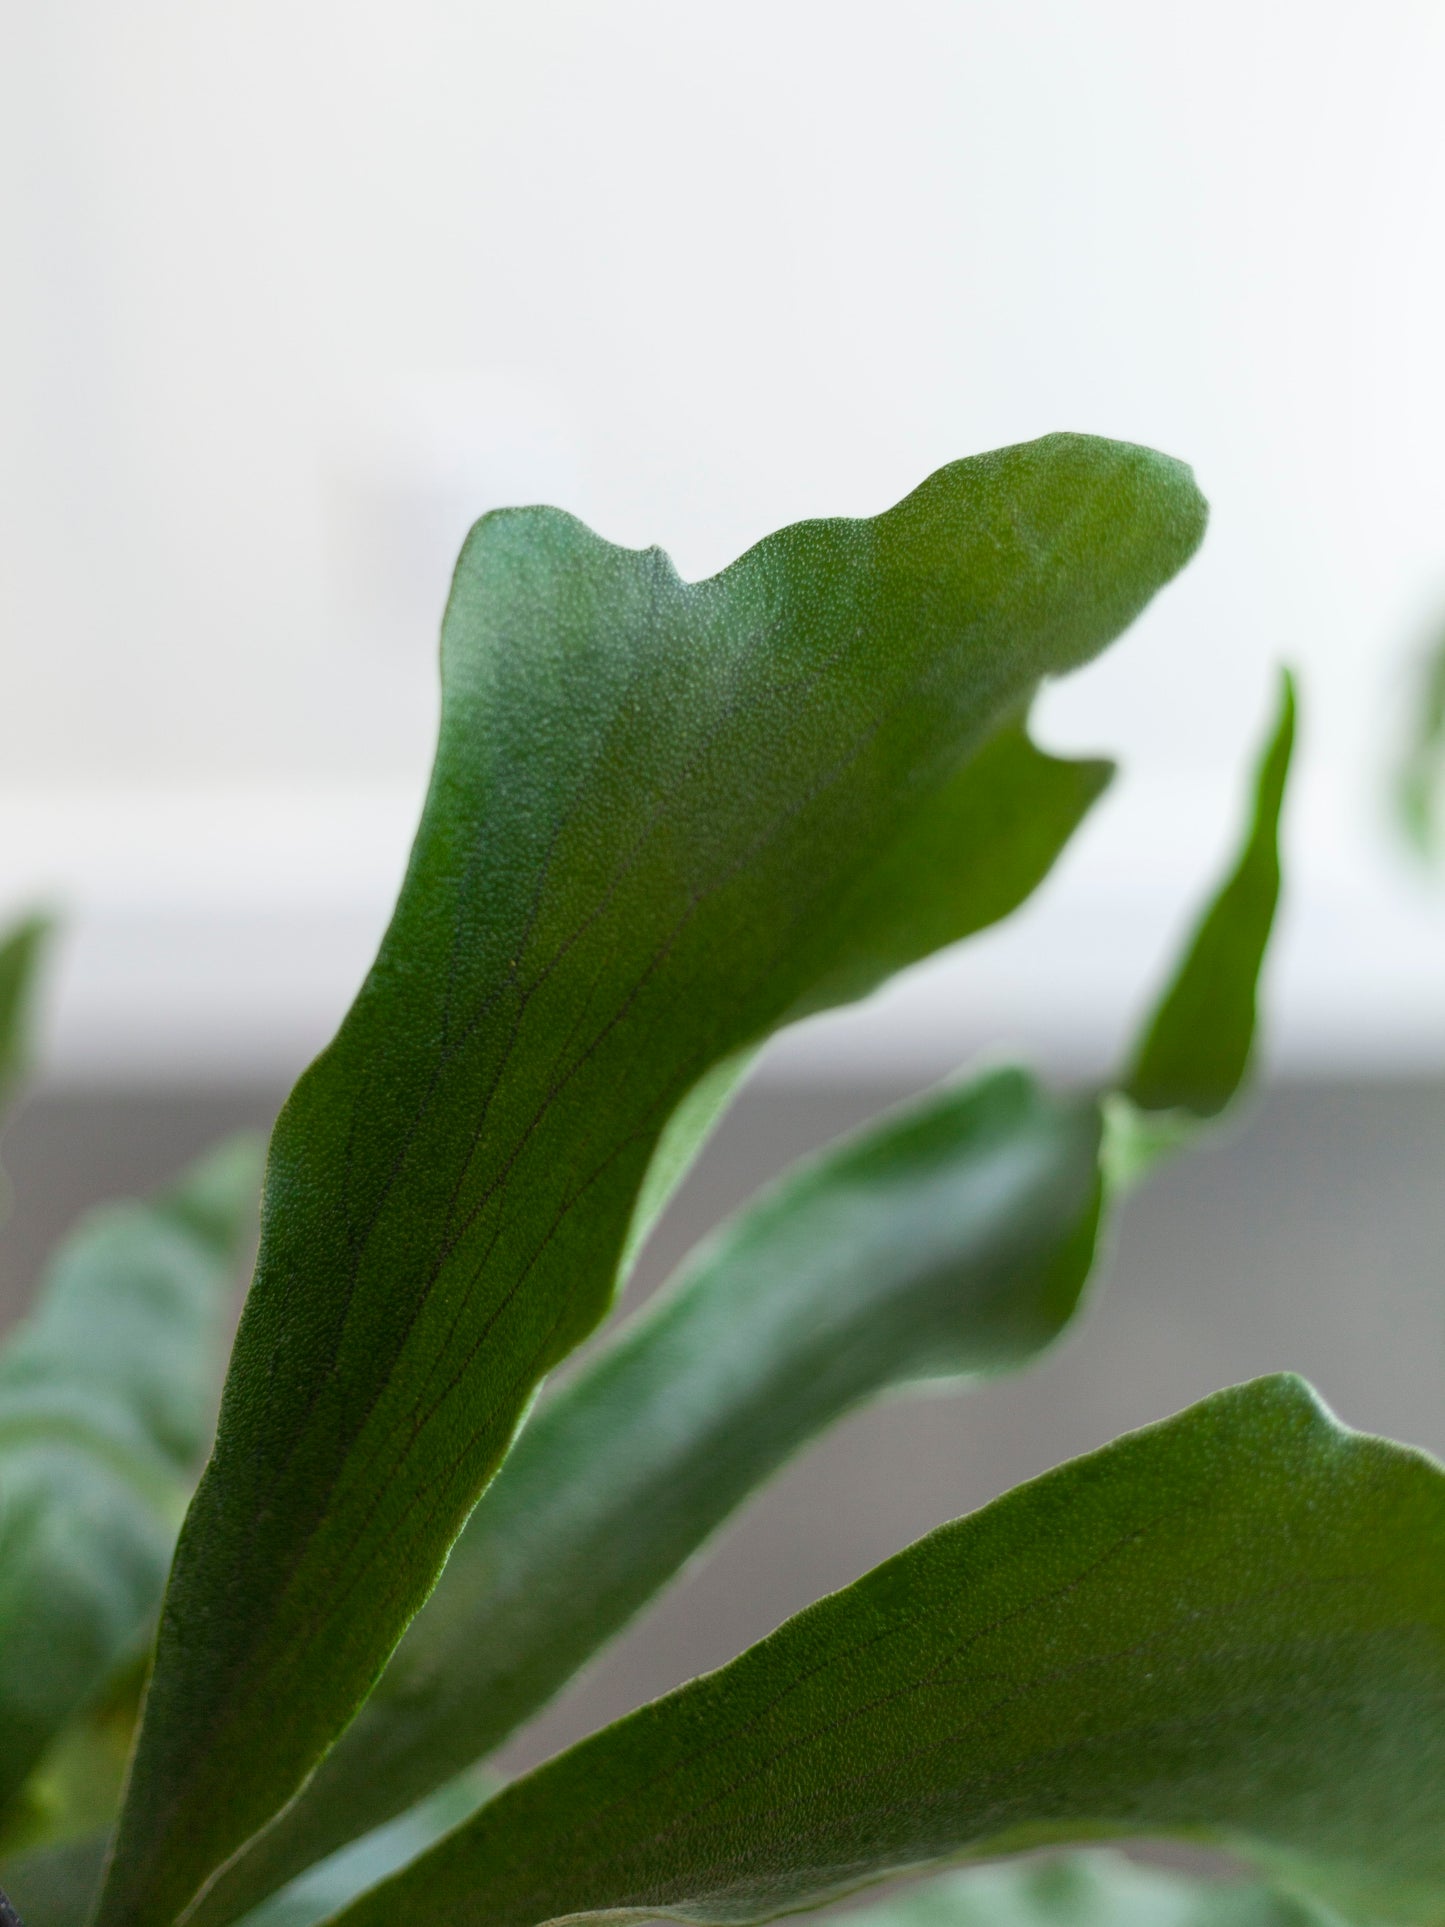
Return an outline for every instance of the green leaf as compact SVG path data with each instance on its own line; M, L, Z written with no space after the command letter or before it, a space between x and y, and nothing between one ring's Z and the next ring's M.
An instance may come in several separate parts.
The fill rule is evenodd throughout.
M813 1209L809 1265L786 1290L757 1261L747 1219L680 1289L703 1323L727 1320L736 1344L696 1359L688 1390L668 1394L683 1340L680 1325L649 1316L622 1340L634 1349L622 1396L605 1361L582 1376L529 1428L452 1553L435 1593L373 1695L298 1799L219 1875L195 1909L196 1922L227 1920L326 1853L392 1816L488 1751L540 1705L681 1566L729 1511L815 1431L898 1379L901 1329L931 1306L926 1292L899 1290L917 1261L909 1230L953 1244L960 1289L956 1315L976 1355L953 1369L981 1371L996 1336L981 1324L1002 1251L1036 1257L1039 1235L1059 1235L1053 1303L1040 1316L1038 1263L1015 1266L1019 1358L1048 1341L1071 1310L1088 1269L1095 1225L1092 1107L1054 1105L1017 1073L976 1094L947 1091L884 1127L876 1151L888 1160L907 1131L918 1149L888 1185L858 1180L871 1155L871 1138L830 1155L801 1192L813 1199L836 1183L838 1210ZM948 785L946 810L910 843L927 901L916 907L892 877L856 910L838 945L859 991L909 958L1005 915L1035 885L1107 778L1108 765L1050 759L1011 724ZM723 1061L674 1115L656 1157L636 1217L646 1227L749 1065L748 1056ZM818 1379L812 1352L756 1359L752 1379L737 1366L750 1347L776 1346L789 1323L806 1336L810 1296L822 1305L849 1287L854 1387L837 1371ZM869 1245L893 1256L869 1280L861 1277L845 1199L854 1212L897 1213L896 1223L873 1218ZM814 1391L754 1432L759 1390L795 1379ZM596 1524L610 1537L609 1559L599 1559L593 1535L573 1544L592 1497L611 1494ZM700 1426L691 1475L671 1457L688 1449L675 1417L690 1406ZM891 1348L857 1342L858 1327L868 1316L897 1328ZM576 1476L578 1440L594 1455L586 1482L561 1495L559 1481ZM1036 1170L1038 1188L988 1187L1010 1169ZM1088 1209L1060 1216L1059 1197L1085 1198ZM1039 1218L1020 1235L1015 1213L1038 1206ZM769 1228L795 1193L763 1208ZM970 844L988 860L960 861ZM777 1318L762 1315L775 1288Z
M811 967L806 987L784 1014L782 1022L863 997L901 969L1007 917L1044 879L1065 843L1113 775L1113 764L1100 760L1068 761L1045 755L1030 741L1023 721L1016 718L997 730L929 796L927 807L908 814L888 846L815 923L806 941Z
M1093 1108L1056 1104L1016 1071L932 1095L814 1162L736 1218L648 1313L637 1319L534 1420L465 1528L431 1599L406 1634L376 1690L295 1802L218 1876L191 1915L196 1927L219 1927L323 1854L388 1817L500 1743L678 1570L725 1515L792 1453L855 1404L911 1376L946 1319L957 1350L929 1369L966 1375L1029 1361L1075 1311L1093 1258L1101 1200L1092 1157L1098 1126ZM1149 1116L1110 1092L1105 1097L1107 1194L1199 1126L1184 1110ZM1227 882L1206 919L1225 967L1252 980L1264 953L1251 899ZM1283 788L1275 783L1246 831L1250 845L1272 830ZM1032 794L1063 796L1064 779L1033 752ZM1252 1028L1254 1000L1238 981L1230 1004ZM1028 784L1003 783L1021 825ZM994 811L998 848L1023 847ZM1231 941L1230 918L1244 918L1249 942ZM1246 1063L1253 1030L1246 1027L1233 1061ZM919 1270L920 1252L948 1260Z
M45 1818L4 1814L52 1737L91 1701L147 1632L155 1613L187 1491L205 1454L230 1316L236 1262L252 1222L259 1179L259 1146L248 1136L214 1152L152 1203L115 1206L89 1216L53 1258L33 1313L0 1349L0 1735L0 1814L16 1825Z
M884 1875L947 1858L1106 1835L1179 1834L1241 1850L1371 1922L1409 1921L1438 1900L1445 1876L1445 1476L1425 1455L1341 1428L1297 1379L1271 1378L1232 1390L1036 1480L925 1539L852 1586L806 1610L735 1662L640 1710L511 1786L438 1846L336 1918L351 1927L424 1920L428 1927L528 1927L565 1918L746 1922L822 1900Z
M1258 769L1252 819L1237 863L1195 932L1177 974L1139 1046L1122 1090L1134 1105L1148 1113L1179 1109L1201 1119L1215 1116L1235 1093L1246 1074L1254 1035L1257 981L1279 897L1278 825L1294 738L1296 705L1292 678L1282 678L1279 713Z
M740 1502L821 1429L887 1387L944 1375L982 1376L1026 1364L1070 1319L1089 1268L1098 1209L1098 1107L1050 1098L1021 1071L1005 1070L931 1096L796 1170L731 1223L530 1423L455 1547L436 1593L409 1630L377 1689L296 1802L220 1876L191 1916L197 1926L231 1919L313 1860L391 1816L493 1748L542 1704L671 1577Z
M1197 1879L1132 1862L1115 1852L1099 1851L1050 1858L1041 1862L990 1867L927 1882L890 1901L845 1915L846 1927L1344 1927L1338 1917L1300 1899L1254 1883Z
M803 524L767 539L716 579L684 585L660 553L618 550L554 510L489 515L469 537L443 628L444 706L437 767L402 895L376 965L336 1040L293 1092L272 1141L261 1257L233 1359L215 1453L181 1537L125 1815L100 1920L112 1927L165 1919L293 1793L365 1697L505 1451L539 1381L606 1312L642 1182L667 1119L702 1076L814 999L835 970L843 906L882 876L979 747L1024 707L1039 678L1089 660L1190 556L1204 512L1187 470L1151 452L1079 437L1056 437L946 468L878 519Z
M1002 726L939 790L894 840L891 849L841 898L830 922L811 933L814 953L828 961L781 1023L866 995L896 972L1010 915L1036 888L1114 772L1106 761L1066 761L1043 754L1030 740L1022 720ZM623 1274L750 1068L757 1051L747 1048L713 1067L674 1112L661 1136L637 1200L631 1232L620 1269Z
M14 1086L28 1066L28 1043L35 983L42 954L51 933L50 920L42 916L31 916L13 927L0 941L0 1105L8 1101Z
M1295 735L1295 692L1291 676L1283 674L1277 714L1256 768L1253 801L1239 855L1192 934L1172 981L1143 1028L1121 1088L1105 1096L1104 1166L1110 1194L1122 1197L1163 1158L1187 1144L1234 1099L1249 1073L1255 1039L1258 984L1279 898L1279 826Z
M678 1569L723 1517L808 1438L865 1398L915 1375L942 1313L953 1322L956 1356L929 1369L969 1374L1027 1362L1072 1316L1093 1258L1100 1200L1092 1165L1093 1113L1050 1103L1016 1071L930 1097L819 1159L734 1220L674 1285L534 1421L465 1529L431 1600L411 1627L377 1689L298 1799L219 1876L191 1915L197 1927L215 1927L368 1826L379 1824L496 1744L533 1712ZM955 1267L917 1268L921 1249L949 1253ZM1257 970L1261 955L1234 945L1235 965Z

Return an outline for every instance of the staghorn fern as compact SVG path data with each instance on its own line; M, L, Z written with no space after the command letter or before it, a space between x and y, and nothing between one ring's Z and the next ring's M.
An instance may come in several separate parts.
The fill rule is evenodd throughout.
M638 1612L776 1468L839 1417L901 1383L970 1380L1028 1366L1078 1315L1106 1216L1152 1163L1223 1113L1246 1075L1278 882L1277 832L1294 728L1287 680L1238 855L1114 1084L1061 1096L1018 1069L953 1080L789 1172L696 1251L669 1286L533 1407L546 1375L604 1320L635 1253L768 1036L1009 915L1044 877L1111 773L1039 752L1025 723L1038 684L1097 655L1192 555L1205 513L1187 469L1146 449L1061 435L947 467L884 516L787 528L708 582L683 584L660 553L618 550L554 510L511 510L478 523L461 556L443 630L444 713L434 778L393 921L358 1001L281 1113L268 1157L260 1250L207 1463L162 1589L164 1505L105 1515L74 1560L12 1579L0 1537L0 1636L38 1611L81 1632L0 1692L0 1729L26 1733L7 1788L5 1882L32 1926L221 1927L228 1923L535 1927L559 1919L759 1921L931 1863L1143 1832L1216 1842L1258 1865L1258 1884L1189 1883L1098 1854L1036 1870L963 1873L863 1917L878 1927L1154 1921L1167 1927L1276 1927L1445 1919L1445 1478L1419 1454L1342 1429L1297 1380L1259 1380L1057 1470L925 1539L740 1656L500 1789L485 1759ZM135 1344L166 1383L112 1382L75 1347L51 1347L53 1392L92 1426L131 1425L139 1464L205 1346ZM208 1166L135 1220L195 1245L191 1335L241 1218L177 1203L215 1185ZM72 1533L114 1460L67 1443L79 1469L36 1489ZM111 1734L136 1725L125 1795L60 1796ZM76 1286L69 1259L0 1369L0 1400ZM138 1724L126 1672L158 1611L153 1668ZM99 1247L91 1257L125 1320L124 1267ZM28 1478L0 1409L0 1481ZM191 1447L156 1472L158 1494L195 1464Z

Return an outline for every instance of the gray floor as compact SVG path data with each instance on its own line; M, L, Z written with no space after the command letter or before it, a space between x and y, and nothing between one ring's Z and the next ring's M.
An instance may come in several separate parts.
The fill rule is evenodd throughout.
M523 1765L642 1699L728 1657L820 1592L842 1584L925 1530L1068 1456L1178 1408L1220 1385L1284 1366L1304 1371L1348 1422L1445 1451L1445 1088L1427 1085L1280 1088L1260 1100L1242 1128L1163 1173L1128 1209L1096 1303L1076 1337L1030 1375L959 1397L903 1400L858 1416L783 1476L678 1588L511 1749L509 1764ZM140 1093L54 1096L33 1102L8 1134L5 1160L16 1194L15 1214L0 1238L0 1316L24 1301L44 1247L87 1201L153 1183L226 1127L269 1118L276 1093L236 1091L199 1098ZM746 1093L659 1234L639 1284L645 1290L707 1225L798 1152L846 1128L897 1094L875 1089L771 1089Z

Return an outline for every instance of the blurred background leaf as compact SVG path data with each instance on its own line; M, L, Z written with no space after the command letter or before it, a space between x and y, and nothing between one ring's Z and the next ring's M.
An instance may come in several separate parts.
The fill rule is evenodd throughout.
M0 1731L0 1843L75 1824L74 1807L93 1824L95 1795L74 1790L101 1774L114 1794L128 1747L136 1690L121 1694L129 1712L106 1719L29 1788L24 1785L51 1741L104 1691L118 1670L138 1660L154 1620L184 1503L208 1450L241 1259L254 1233L262 1147L249 1136L221 1145L150 1202L111 1206L90 1215L56 1251L32 1312L0 1348Z

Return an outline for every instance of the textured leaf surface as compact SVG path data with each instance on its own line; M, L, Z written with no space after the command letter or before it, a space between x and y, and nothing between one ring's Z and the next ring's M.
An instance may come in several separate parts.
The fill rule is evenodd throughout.
M534 1419L465 1529L438 1584L372 1696L295 1803L220 1875L194 1912L196 1927L217 1927L342 1842L387 1819L505 1738L674 1574L710 1531L791 1453L858 1402L912 1376L974 1374L1027 1362L1072 1316L1092 1261L1104 1174L1127 1182L1199 1127L1189 1039L1173 1034L1194 1012L1171 988L1199 968L1201 946L1220 974L1214 1005L1225 1029L1219 1061L1243 1073L1252 1047L1256 981L1269 933L1234 863L1146 1031L1159 1061L1186 1067L1179 1085L1155 1078L1160 1115L1108 1095L1104 1173L1095 1175L1096 1108L1053 1103L1017 1071L931 1096L829 1153L739 1216L659 1301ZM1258 775L1243 853L1274 844L1284 788L1289 689ZM997 847L1021 847L995 809ZM1026 820L1023 786L1008 784L1016 821ZM1212 1111L1225 1094L1216 1077L1205 1095ZM1033 791L1046 805L1056 774Z
M260 1168L259 1145L247 1137L214 1153L153 1202L113 1207L90 1216L55 1255L33 1312L0 1350L0 1766L0 1816L55 1732L87 1704L146 1631L158 1606L181 1509L209 1442L238 1259L253 1224Z
M828 961L780 1023L865 995L896 972L1006 917L1036 889L1113 772L1108 762L1061 760L1038 751L1020 721L1002 726L903 826L886 853L843 897L829 924L811 935L812 952ZM640 1191L621 1268L625 1271L750 1067L756 1050L746 1047L707 1072L667 1121Z
M273 1136L261 1254L228 1382L216 1452L181 1537L125 1818L101 1917L105 1927L164 1921L293 1792L368 1692L508 1443L538 1381L605 1312L644 1175L667 1118L704 1073L816 999L839 965L839 936L983 742L1023 709L1039 677L1085 662L1125 625L1198 544L1204 509L1185 469L1145 450L1059 436L947 468L876 520L803 524L768 539L715 579L688 586L659 553L618 550L553 510L490 515L468 538L443 629L443 722L435 776L400 902L377 963L335 1043L297 1086Z
M415 1920L437 1927L529 1927L567 1917L743 1923L843 1892L873 1877L947 1857L1109 1834L1187 1834L1229 1844L1328 1891L1361 1919L1410 1921L1438 1902L1445 1869L1445 1477L1425 1456L1341 1429L1297 1380L1273 1378L1235 1389L1042 1477L930 1537L797 1617L737 1661L628 1717L513 1785L429 1853L338 1917L351 1927Z
M858 1909L840 1917L847 1927L1345 1927L1337 1915L1255 1883L1202 1880L1133 1863L1116 1853L1098 1850L1026 1864L991 1867L927 1882L884 1904Z

